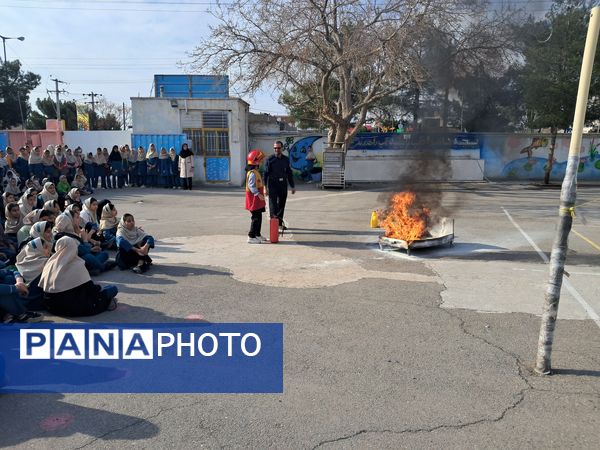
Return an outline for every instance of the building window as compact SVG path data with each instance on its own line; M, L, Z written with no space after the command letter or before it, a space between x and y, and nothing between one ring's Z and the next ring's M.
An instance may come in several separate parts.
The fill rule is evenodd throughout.
M202 129L204 154L206 156L230 156L229 143L229 134L228 129Z
M203 155L202 136L202 129L184 129L183 132L186 136L188 140L192 142L191 149L195 155Z
M202 111L202 119L201 128L184 128L183 131L187 138L192 144L192 150L195 155L212 157L223 156L230 156L228 120L228 113L225 111Z

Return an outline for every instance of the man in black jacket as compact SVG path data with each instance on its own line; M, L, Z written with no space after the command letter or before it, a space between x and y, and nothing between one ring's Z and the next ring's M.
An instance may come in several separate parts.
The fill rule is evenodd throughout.
M292 171L290 165L289 158L282 154L283 144L280 140L274 143L274 154L267 159L264 172L264 183L267 188L269 199L269 210L271 218L277 217L279 221L279 225L285 229L283 222L284 211L287 197L288 185L292 188L292 194L295 194L295 186Z

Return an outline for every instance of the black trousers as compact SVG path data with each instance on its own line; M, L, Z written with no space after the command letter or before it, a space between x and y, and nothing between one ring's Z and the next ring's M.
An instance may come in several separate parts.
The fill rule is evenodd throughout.
M183 182L183 189L186 190L192 190L192 177L187 177L189 178L182 178Z
M273 185L269 184L268 188L269 200L269 210L271 218L276 217L279 219L279 224L282 225L283 223L284 213L287 197L288 192L287 187L287 180L286 182L274 184Z
M248 234L249 238L254 238L261 235L262 219L262 214L266 209L262 208L251 212L251 223L250 230Z

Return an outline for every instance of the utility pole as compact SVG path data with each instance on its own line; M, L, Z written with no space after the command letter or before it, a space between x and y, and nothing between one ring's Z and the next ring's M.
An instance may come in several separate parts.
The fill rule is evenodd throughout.
M67 92L63 90L59 90L59 83L65 84L65 82L55 78L50 80L55 82L55 90L53 91L48 91L48 93L52 92L55 93L56 97L56 104L57 120L60 128L61 126L61 120L60 103L60 99L59 97L60 93L65 93Z
M571 138L566 170L562 185L560 199L559 218L549 264L550 274L546 292L539 336L538 347L534 372L540 375L546 375L551 373L551 357L561 289L568 246L568 237L571 230L575 209L577 185L577 174L580 158L580 150L584 123L589 94L593 66L600 30L600 6L592 8L589 22L583 57Z
M92 114L91 119L89 122L89 127L90 131L94 128L95 112L95 97L100 96L102 96L102 94L94 93L93 91L88 94L82 94L85 96L91 97L91 102L87 102L85 103L91 104L92 110Z
M122 103L122 108L123 126L123 130L126 130L126 121L125 106L125 102Z

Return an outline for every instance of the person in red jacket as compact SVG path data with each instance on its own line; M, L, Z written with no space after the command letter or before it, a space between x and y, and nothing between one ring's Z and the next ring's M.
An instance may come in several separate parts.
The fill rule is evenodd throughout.
M246 195L245 208L251 212L251 224L247 242L251 244L260 244L268 241L261 236L262 215L265 211L266 204L264 194L264 186L261 175L258 170L264 159L264 155L262 151L258 150L253 150L248 153L246 171Z

